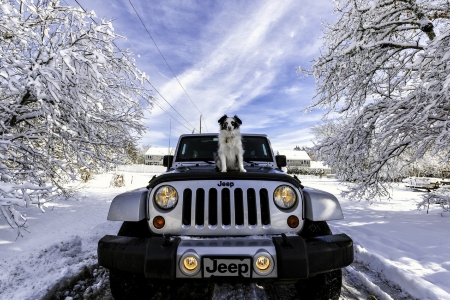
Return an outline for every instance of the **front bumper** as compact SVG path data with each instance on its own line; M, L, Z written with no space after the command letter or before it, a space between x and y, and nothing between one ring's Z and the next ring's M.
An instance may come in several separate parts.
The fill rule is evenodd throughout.
M140 238L106 235L98 242L98 257L99 265L109 269L114 269L132 273L141 274L150 279L164 279L203 278L202 271L190 277L181 271L179 261L186 251L194 251L202 260L204 256L233 258L252 257L260 252L266 252L274 258L274 267L271 273L263 276L253 270L251 278L255 280L293 280L307 278L319 273L327 272L345 267L353 262L353 241L345 234L332 235L320 236L312 238L303 238L299 236L283 236L252 238L203 238L182 240L178 237L162 237Z

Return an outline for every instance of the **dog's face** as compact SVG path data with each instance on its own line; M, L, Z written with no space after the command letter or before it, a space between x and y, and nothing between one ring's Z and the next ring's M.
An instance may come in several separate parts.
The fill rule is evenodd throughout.
M242 121L235 115L232 119L231 117L227 117L227 115L223 115L218 121L218 122L220 125L220 130L224 130L231 131L239 128L239 127L242 123Z

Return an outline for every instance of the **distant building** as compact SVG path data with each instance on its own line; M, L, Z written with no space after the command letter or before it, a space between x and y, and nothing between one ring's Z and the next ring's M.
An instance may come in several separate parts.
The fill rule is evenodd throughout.
M284 155L286 156L287 164L287 168L310 167L311 167L311 159L307 153L306 151L294 151L284 150L279 152L280 155Z
M163 158L165 155L169 155L169 149L167 148L151 147L145 154L145 165L163 165ZM173 149L170 149L170 155L173 155Z

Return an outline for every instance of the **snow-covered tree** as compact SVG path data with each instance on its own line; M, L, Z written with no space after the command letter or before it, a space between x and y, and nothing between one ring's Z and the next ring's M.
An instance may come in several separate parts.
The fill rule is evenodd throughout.
M78 8L63 6L56 0L0 0L0 211L11 226L21 228L26 220L18 210L17 206L40 205L63 188L63 183L80 175L80 170L103 169L127 158L129 144L136 144L137 138L146 129L142 122L143 110L151 108L152 97L142 85L147 76L137 68L131 52L115 47L114 41L119 38L114 32L111 22L95 21L95 15Z
M321 158L336 171L342 180L358 183L352 186L349 195L358 198L388 195L389 182L397 176L392 170L399 170L412 164L427 154L446 162L448 158L450 125L449 113L450 109L449 93L450 77L450 3L446 0L335 0L337 21L333 24L326 26L322 53L315 61L311 70L298 70L316 77L317 93L310 109L323 108L338 118L337 134L321 139L315 148ZM410 154L409 159L403 161L398 159L407 150Z

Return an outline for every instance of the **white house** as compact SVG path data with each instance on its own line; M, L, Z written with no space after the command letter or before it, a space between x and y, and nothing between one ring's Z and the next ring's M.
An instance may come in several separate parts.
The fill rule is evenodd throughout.
M282 150L284 151L279 151L280 156L281 155L285 155L286 156L287 164L287 168L300 167L311 167L311 159L307 153L306 151Z
M148 149L148 150L145 154L145 165L163 165L163 157L166 155L173 155L173 149L164 148L160 147L152 147Z

